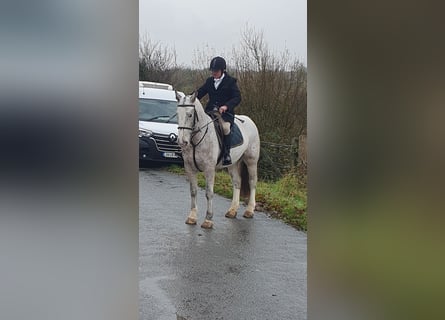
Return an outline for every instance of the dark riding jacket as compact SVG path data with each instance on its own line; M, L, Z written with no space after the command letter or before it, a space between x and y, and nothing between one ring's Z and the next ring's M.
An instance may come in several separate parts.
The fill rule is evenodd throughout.
M226 121L230 122L233 126L235 111L235 107L238 106L241 101L241 96L240 91L237 84L237 79L230 76L227 72L223 72L225 73L224 77L218 87L218 89L215 89L214 84L214 78L212 77L207 78L206 83L197 90L198 92L197 98L200 99L207 94L209 95L209 100L204 111L208 112L212 112L215 106L220 107L224 105L228 107L227 111L222 114L222 118Z

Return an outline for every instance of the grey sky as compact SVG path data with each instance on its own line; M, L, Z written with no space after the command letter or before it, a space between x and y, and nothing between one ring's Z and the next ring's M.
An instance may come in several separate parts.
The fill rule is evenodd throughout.
M245 0L230 0L213 2L208 0L139 0L139 31L141 35L148 34L152 40L160 42L165 45L176 48L178 63L191 66L193 61L194 54L196 50L204 51L207 45L211 55L217 54L222 55L230 54L232 47L240 45L241 33L247 24L259 31L263 32L265 42L276 52L281 51L286 48L300 61L307 65L307 0L275 0L271 1Z

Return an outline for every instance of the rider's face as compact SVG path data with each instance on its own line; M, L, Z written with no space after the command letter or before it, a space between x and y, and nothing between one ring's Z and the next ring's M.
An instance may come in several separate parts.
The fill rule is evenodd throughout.
M212 77L216 79L219 79L222 75L222 70L212 70L211 73L212 73Z

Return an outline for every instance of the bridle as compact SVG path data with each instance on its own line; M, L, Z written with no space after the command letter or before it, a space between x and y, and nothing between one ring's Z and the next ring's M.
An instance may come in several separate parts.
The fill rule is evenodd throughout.
M194 147L198 146L201 143L208 131L208 125L214 122L217 119L213 119L199 128L195 129L196 125L196 121L199 121L198 114L197 112L194 104L178 104L177 107L193 107L194 111L194 116L193 123L192 127L178 126L178 130L181 129L193 131L192 132L191 142L193 146ZM193 137L205 127L206 131L198 142L197 144L193 143Z
M202 172L197 163L195 154L196 152L196 147L202 142L208 131L208 127L210 123L212 123L217 119L214 119L205 124L201 127L195 129L196 125L196 121L199 121L198 114L196 110L196 108L194 104L178 104L177 107L193 107L194 111L194 116L193 123L192 127L178 126L178 131L179 129L190 130L191 132L191 139L190 141L193 148L193 160L195 165L198 170ZM194 136L201 131L206 126L206 130L199 141L195 144L193 141Z
M199 121L195 106L194 104L183 104L179 105L178 103L177 107L193 107L194 109L194 114L193 125L192 127L188 127L178 126L178 130L179 129L191 130L193 135L195 124L196 126L196 121L198 118L198 122Z

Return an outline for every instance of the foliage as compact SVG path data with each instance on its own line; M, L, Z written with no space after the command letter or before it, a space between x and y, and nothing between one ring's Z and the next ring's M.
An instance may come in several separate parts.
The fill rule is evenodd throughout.
M185 175L185 171L183 167L180 166L175 164L172 164L168 166L168 171L179 175Z
M307 189L304 187L305 183L299 180L299 176L293 173L289 173L282 178L274 182L259 182L257 186L257 202L262 204L263 208L267 211L270 212L273 217L277 217L282 219L286 222L303 230L307 230L307 215L306 211L307 207Z
M263 141L288 144L293 138L305 133L307 124L307 70L299 61L293 58L287 49L277 54L272 52L265 41L262 33L247 25L242 35L241 47L233 49L237 77L242 95L242 102L239 107L239 113L249 115L257 125Z
M175 74L176 64L176 52L175 50L163 45L159 42L154 42L147 36L140 39L139 50L139 80L141 80L165 83L170 83Z
M233 196L233 192L231 179L229 175L226 171L217 171L215 177L214 192L225 197L230 198ZM204 175L201 171L198 175L198 185L203 188L205 187L205 177Z

